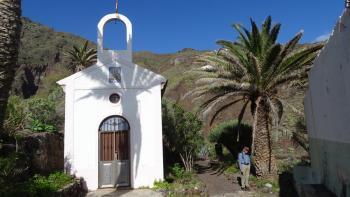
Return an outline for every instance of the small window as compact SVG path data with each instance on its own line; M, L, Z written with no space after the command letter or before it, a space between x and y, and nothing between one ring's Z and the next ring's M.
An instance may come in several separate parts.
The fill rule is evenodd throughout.
M120 97L119 94L113 93L115 94L111 94L109 98L110 102L115 104L119 102L120 101Z
M120 83L121 81L121 67L109 67L109 82L112 83L116 82Z

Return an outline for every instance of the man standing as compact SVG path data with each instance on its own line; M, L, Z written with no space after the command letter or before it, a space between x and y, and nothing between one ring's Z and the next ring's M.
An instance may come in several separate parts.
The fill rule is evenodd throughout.
M241 173L241 186L242 190L249 190L249 186L248 182L250 173L250 165L251 163L249 154L248 156L249 149L250 148L245 146L242 151L238 156L239 165Z

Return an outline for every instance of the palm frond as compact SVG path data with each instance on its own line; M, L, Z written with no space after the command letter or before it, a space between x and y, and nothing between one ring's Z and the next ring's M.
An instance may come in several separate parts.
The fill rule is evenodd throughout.
M270 43L272 44L276 43L276 42L278 38L279 33L281 26L281 24L277 23L279 24L274 25L270 32Z
M271 33L270 32L272 21L272 17L269 15L265 20L262 26L262 33L267 34Z
M251 51L255 56L260 57L261 57L261 41L260 32L258 27L251 17L251 19L250 20L252 29L250 43L251 41Z
M292 111L293 112L298 115L300 116L304 116L304 115L303 111L302 111L298 109L294 106L284 100L285 99L278 98L278 99L283 105L284 106L285 106L291 109Z
M277 63L279 56L280 53L282 48L280 44L275 44L271 46L266 53L264 60L262 64L261 74L264 81L270 81L264 79L269 79L274 71L276 70L278 64ZM262 85L267 85L265 84L264 84Z
M224 110L237 103L245 99L243 98L241 98L225 104L221 106L217 109L216 109L214 114L211 118L210 121L210 125L212 125L218 115L224 111Z
M251 37L249 31L248 31L240 25L239 24L235 24L232 26L239 34L239 39L244 46L248 48L251 48L251 45L249 41L250 37ZM245 36L243 32L242 33L242 29L244 29L244 31L246 34Z
M216 106L226 102L229 100L239 97L244 98L246 97L246 94L243 92L231 92L225 93L225 92L220 94L216 94L212 97L208 99L203 103L200 106L198 110L198 112L205 114L206 114L206 112L210 111Z
M74 45L70 50L65 53L66 56L70 59L72 64L76 67L75 70L78 71L79 71L91 65L96 62L97 56L97 52L96 50L92 48L88 49L88 45L89 43L87 40L83 45L79 47Z
M307 71L310 69L310 66L305 66L305 67L288 74L282 75L280 75L275 78L270 82L268 87L266 88L273 90L279 86L289 83L293 84L294 83L301 80L307 79L308 75Z
M242 108L239 114L238 119L238 124L240 124L244 116L246 108L250 101L251 100L246 100L248 101L244 101L246 102L244 103Z
M307 64L313 61L316 57L319 51L319 50L323 48L323 46L322 44L319 44L315 45L307 47L303 47L303 48L296 51L297 52L292 53L283 60L280 65L277 71L277 74L280 74L288 71L292 71L298 69L303 66L305 66L305 63L308 63Z
M283 112L284 108L283 110L283 105L281 101L277 98L268 98L268 102L270 106L270 108L272 112L271 114L275 124L278 125L280 124L282 118Z
M296 47L302 37L303 33L301 32L299 32L299 33L285 44L281 53L280 58L281 56L281 62L286 56L286 55L290 54ZM278 63L280 63L279 61Z

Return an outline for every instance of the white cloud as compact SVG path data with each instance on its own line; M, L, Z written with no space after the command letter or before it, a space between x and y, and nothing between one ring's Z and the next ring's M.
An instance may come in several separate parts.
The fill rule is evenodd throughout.
M319 42L328 40L331 35L331 33L326 33L324 34L323 34L317 37L314 41L315 42Z

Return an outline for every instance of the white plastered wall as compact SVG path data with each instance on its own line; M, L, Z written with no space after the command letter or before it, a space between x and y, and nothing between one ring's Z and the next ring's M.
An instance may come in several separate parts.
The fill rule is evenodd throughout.
M343 14L337 23L330 38L314 63L314 65L309 74L309 89L306 94L305 103L305 110L310 147L311 165L311 173L313 184L323 184L338 196L342 196L345 193L350 191L350 128L350 65L350 10L346 8Z
M155 180L163 180L163 175L162 123L161 116L161 92L163 84L166 82L165 78L139 66L132 63L131 51L132 33L131 23L125 16L121 15L110 14L104 17L100 22L98 26L98 60L97 64L64 79L57 83L64 87L66 96L65 123L65 165L67 170L79 177L83 177L85 180L89 189L94 190L98 188L98 167L99 153L98 130L99 126L104 119L113 115L120 115L127 119L130 125L130 139L131 187L136 188L145 186L152 187ZM118 51L104 50L102 45L103 41L103 28L106 22L114 19L122 20L127 28L127 38L128 46L126 51ZM121 83L110 83L108 80L108 67L121 67L121 74L122 78ZM118 93L121 97L119 104L112 104L109 100L109 96L113 93Z

